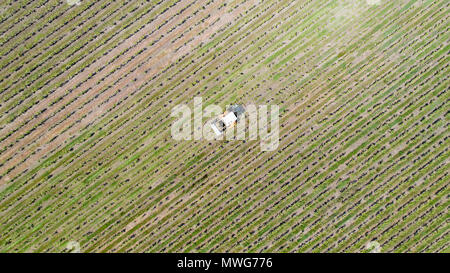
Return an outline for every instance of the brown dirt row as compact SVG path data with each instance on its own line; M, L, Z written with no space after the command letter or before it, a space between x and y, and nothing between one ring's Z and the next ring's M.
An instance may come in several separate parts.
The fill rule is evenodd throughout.
M57 136L57 140L50 143L48 148L52 149L69 137L94 120L99 115L104 113L98 110L87 116L79 123L63 134L63 135L56 136L63 130L69 125L85 114L88 110L97 105L100 105L99 101L106 99L116 91L124 87L128 82L124 80L120 83L100 96L98 99L91 102L84 106L82 110L77 110L73 116L60 125L58 126L58 130L53 130L50 132L45 132L46 136L39 141L38 145L42 145L54 137ZM133 69L138 63L150 55L150 54L163 48L164 48L167 53L168 47L173 50L173 49L180 46L195 34L187 35L171 45L169 43L170 39L176 37L183 29L178 32L174 32L160 40L159 47L156 46L152 47L153 50L140 58L137 58L131 62L124 68L116 72L108 77L109 81L87 93L83 96L84 100L80 100L81 96L76 100L77 104L66 107L67 111L76 109L82 103L86 101L103 87L112 82L121 74L125 71ZM158 57L155 57L153 62L149 62L146 67L142 67L143 70L153 68L150 72L150 77L161 71L163 67L161 65ZM7 170L11 165L15 165L26 157L27 153L22 153L14 155L14 159L7 165L0 169L0 172ZM108 104L101 107L104 109L108 109L128 94L123 92L109 100ZM40 129L27 136L28 143L19 143L23 146L31 142L36 140L37 135L46 130L46 126L41 126ZM148 76L141 72L136 71L129 78L141 78L134 84L139 85L144 82L143 75ZM170 59L164 58L169 64L181 56L181 54L186 52L181 49L178 53L172 54ZM186 45L192 48L199 44L203 40L195 39ZM64 113L61 113L56 116L49 119L45 124L53 122L64 116ZM0 160L4 160L8 156L10 156L15 150L11 149L9 152L1 156ZM97 81L103 75L101 74L89 81L91 84ZM128 41L128 45L133 45L133 43L140 38L136 34L133 41ZM40 153L35 155L33 161L40 157L45 152L43 151ZM207 10L198 14L197 17L206 15L209 10ZM145 35L145 32L149 30L149 27L147 27L138 33ZM137 48L130 52L130 54L134 53L142 48ZM75 94L64 100L65 101L75 96L76 93L80 93L74 91ZM141 47L143 48L146 43L142 43ZM18 173L19 168L13 172ZM196 6L190 8L195 10ZM171 27L166 25L165 29ZM125 60L129 55L123 57ZM213 21L211 17L208 21ZM160 31L164 31L162 27ZM10 174L10 176L14 176L14 174ZM217 5L210 8L215 8ZM183 18L177 18L180 20Z

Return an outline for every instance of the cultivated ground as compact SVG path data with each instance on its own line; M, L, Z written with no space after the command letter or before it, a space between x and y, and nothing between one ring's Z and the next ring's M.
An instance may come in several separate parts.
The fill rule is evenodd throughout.
M78 249L82 252L362 252L375 250L385 252L449 252L449 98L449 0L281 0L277 1L227 0L104 1L20 0L0 3L0 252L58 252ZM203 106L235 104L278 105L280 109L279 146L275 151L260 151L260 140L230 141L176 141L171 137L172 109L180 103L193 107L193 97L203 97Z

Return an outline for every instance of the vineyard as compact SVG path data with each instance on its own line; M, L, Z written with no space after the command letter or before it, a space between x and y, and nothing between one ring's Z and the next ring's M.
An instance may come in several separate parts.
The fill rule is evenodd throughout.
M450 121L449 114L450 2L445 0L270 0L203 0L128 1L4 0L0 7L0 252L66 252L76 244L82 252L370 252L369 244L378 244L382 252L450 252L449 205ZM172 109L181 103L193 107L194 97L202 97L204 105L254 104L279 106L279 147L273 151L261 151L259 140L175 140L171 135Z

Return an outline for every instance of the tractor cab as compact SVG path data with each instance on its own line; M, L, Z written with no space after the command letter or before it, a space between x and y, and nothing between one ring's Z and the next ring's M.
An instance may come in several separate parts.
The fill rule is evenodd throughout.
M217 118L211 123L211 127L216 135L219 136L223 134L227 129L233 127L239 120L241 116L245 111L244 107L241 105L233 105L228 108L228 110Z

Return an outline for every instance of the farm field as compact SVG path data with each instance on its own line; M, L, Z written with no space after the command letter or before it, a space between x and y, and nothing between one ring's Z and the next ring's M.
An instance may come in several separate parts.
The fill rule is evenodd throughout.
M449 126L450 2L445 0L299 0L295 1L211 0L120 1L4 0L0 7L0 252L69 252L77 245L80 252L370 252L375 244L380 252L450 252L449 206L450 134ZM193 108L194 97L201 97L204 105L277 105L279 109L279 143L274 151L261 151L260 140L175 140L171 134L174 106L185 104Z

